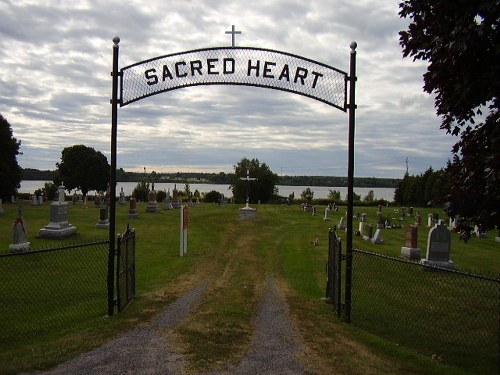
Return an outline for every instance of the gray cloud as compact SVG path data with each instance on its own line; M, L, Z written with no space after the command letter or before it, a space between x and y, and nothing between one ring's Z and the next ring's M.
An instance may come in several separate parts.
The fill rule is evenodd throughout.
M82 143L101 151L109 157L111 110L109 102L111 91L112 36L120 35L120 67L157 56L200 48L230 45L230 36L224 33L234 24L243 33L235 38L238 46L261 47L297 54L348 71L350 41L357 40L356 176L402 177L408 156L412 173L421 173L431 166L436 169L445 165L455 140L439 129L432 98L422 92L424 65L403 59L397 33L406 26L407 21L399 19L397 2L336 0L311 2L283 0L246 2L198 1L155 1L133 2L89 0L85 2L38 2L3 1L0 5L0 112L11 124L16 137L21 140L23 154L19 159L21 166L45 169L54 168L64 147ZM239 86L198 86L156 95L118 110L118 166L130 170L142 170L143 166L160 171L194 170L230 172L242 157L256 158L270 166L276 173L306 175L347 175L347 114L311 99L279 91Z

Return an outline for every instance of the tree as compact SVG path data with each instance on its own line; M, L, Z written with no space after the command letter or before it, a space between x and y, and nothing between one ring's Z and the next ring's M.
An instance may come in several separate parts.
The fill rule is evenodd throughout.
M221 193L218 192L214 190L211 191L204 194L204 201L207 203L218 203L220 200L222 196Z
M301 199L304 199L308 201L309 202L313 199L314 193L308 186L306 189L301 192Z
M328 198L328 199L336 201L340 201L341 199L341 195L340 191L334 190L329 189Z
M368 194L363 198L363 201L369 203L374 202L375 198L374 196L374 192L373 190L369 190Z
M143 179L142 181L138 182L137 186L134 189L132 194L134 198L138 201L143 202L147 202L149 197L150 189L150 184Z
M259 159L251 159L243 158L238 164L234 166L235 171L234 175L230 175L230 188L237 203L242 203L246 202L247 192L247 183L249 188L249 195L250 203L256 203L260 200L262 203L266 203L272 199L275 192L275 185L277 184L278 178L277 174L273 173L265 163L260 164ZM247 170L250 178L256 178L258 179L250 182L239 179L247 177Z
M90 147L82 145L76 145L62 149L61 162L56 164L60 180L68 191L75 189L81 190L84 197L91 190L102 191L106 191L110 177L110 166L105 156L100 152Z
M21 175L22 170L17 161L17 157L20 153L19 150L21 143L13 135L11 126L5 118L0 114L0 198L4 200L10 200L11 196L16 194L19 187L20 187Z
M400 3L400 16L412 19L408 29L399 33L404 57L412 56L414 60L421 60L430 62L424 77L424 91L435 96L436 114L442 118L441 128L460 138L452 149L453 159L448 165L444 174L450 185L444 208L448 215L453 216L458 214L472 220L487 230L500 225L500 173L500 110L499 95L500 83L500 2L490 0L460 1L438 0L405 0Z

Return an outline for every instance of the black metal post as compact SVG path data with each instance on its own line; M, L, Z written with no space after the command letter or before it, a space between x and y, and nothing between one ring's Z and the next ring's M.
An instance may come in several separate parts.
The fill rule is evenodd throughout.
M356 110L355 97L356 69L356 52L357 42L351 42L349 82L349 131L348 154L348 196L347 219L346 254L346 271L345 294L345 322L351 323L351 301L352 279L352 270L353 226L353 215L354 197L353 192L354 170L354 146L355 124L355 108Z
M115 246L116 224L116 170L117 164L116 160L117 148L117 117L118 95L118 78L119 74L118 69L118 55L120 38L116 36L113 39L113 70L111 74L112 76L112 100L111 98L112 112L111 141L111 154L110 177L110 201L109 230L109 244L108 267L108 315L112 316L114 312L114 274Z

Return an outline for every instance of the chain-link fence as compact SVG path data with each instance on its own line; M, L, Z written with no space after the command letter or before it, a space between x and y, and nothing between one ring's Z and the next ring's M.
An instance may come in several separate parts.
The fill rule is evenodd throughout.
M500 314L500 278L486 277L458 271L423 267L417 263L360 250L353 249L353 272L351 320L353 324L406 347L411 348L438 361L466 368L477 373L498 373L499 368Z
M66 328L70 324L81 322L87 319L107 314L107 273L109 240L100 240L91 242L68 245L16 254L8 254L0 255L0 341L11 342L17 337L35 337L49 331Z

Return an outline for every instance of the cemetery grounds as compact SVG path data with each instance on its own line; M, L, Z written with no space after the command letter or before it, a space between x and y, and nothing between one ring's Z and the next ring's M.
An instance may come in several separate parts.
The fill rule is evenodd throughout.
M179 210L146 213L146 203L138 204L139 219L128 219L128 205L117 205L117 232L123 232L128 222L136 230L136 299L122 312L108 318L105 295L105 277L96 277L83 283L68 282L68 272L88 268L91 261L85 252L81 254L45 257L13 265L5 261L11 257L0 258L0 322L23 332L16 335L0 330L0 373L6 374L50 368L81 353L102 345L121 332L143 325L166 306L200 283L209 283L201 305L175 329L176 349L189 359L188 373L216 370L229 363L237 363L241 358L250 339L253 328L253 319L267 277L274 277L288 304L291 318L302 335L304 349L300 359L310 373L361 374L403 373L408 374L498 374L498 353L488 353L480 360L447 358L431 342L412 342L412 334L402 345L397 338L405 335L405 326L398 327L386 337L379 329L390 324L390 316L405 308L405 295L391 294L391 301L397 300L396 308L389 309L386 321L372 322L372 326L360 328L355 324L349 325L337 319L330 305L320 299L325 295L328 230L335 225L347 209L343 206L331 214L331 222L323 221L324 206L318 206L316 217L301 211L300 206L258 205L256 221L241 221L238 217L239 205L199 204L189 208L188 251L185 257L179 257ZM79 205L69 205L69 222L77 227L77 235L65 240L37 239L37 233L49 222L49 202L37 207L22 201L31 249L40 249L69 243L107 240L108 231L95 227L100 211L91 205L86 209ZM459 240L455 232L452 236L451 257L457 268L497 277L500 273L500 243L495 242L495 233L489 233L485 239L472 238L467 245ZM354 247L397 258L404 243L406 229L383 230L383 244L374 244L354 236ZM4 212L0 219L0 253L7 253L12 235L11 227L17 213L17 205L3 204ZM80 295L76 308L70 312L71 319L51 319L52 311L65 308L59 296L66 293ZM418 231L418 247L425 253L428 229L424 222L428 213L444 214L437 209L419 209L423 222ZM26 289L24 298L13 298L8 286L11 281ZM367 212L368 223L375 223L377 207L355 207L355 212ZM40 290L36 280L40 276L56 281L51 290ZM397 277L404 282L404 275L378 269L377 277ZM101 268L105 276L106 252L101 252L100 259L90 268ZM21 329L38 320L43 316L43 323L33 329ZM397 216L393 207L383 207L383 215ZM461 321L456 311L449 311L453 319ZM498 331L484 333L491 336L498 341ZM415 318L419 318L419 311L414 309ZM311 244L318 237L318 247ZM466 325L460 329L477 329ZM345 240L345 232L338 232Z

